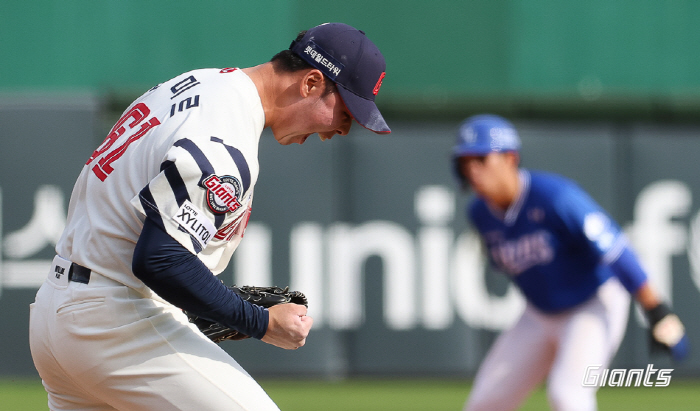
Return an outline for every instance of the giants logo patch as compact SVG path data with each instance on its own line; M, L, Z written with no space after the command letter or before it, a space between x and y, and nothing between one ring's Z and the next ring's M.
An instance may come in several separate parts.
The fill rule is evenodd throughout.
M239 199L242 192L239 180L231 176L225 176L219 177L212 175L203 180L201 184L203 188L207 189L207 202L210 209L216 214L222 214L235 211L241 206Z

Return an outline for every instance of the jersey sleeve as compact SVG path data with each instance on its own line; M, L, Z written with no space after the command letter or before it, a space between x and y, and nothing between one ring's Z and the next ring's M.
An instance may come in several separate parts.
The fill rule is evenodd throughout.
M604 264L609 264L617 260L627 245L627 239L618 224L581 188L571 182L569 185L564 185L557 195L554 205L557 213L561 218L567 230L571 232L575 238L583 240L591 250L598 254Z
M166 233L159 229L151 219L146 219L140 236L135 247L131 271L145 284L168 302L194 314L237 330L247 335L260 339L265 335L269 322L269 310L243 300L212 275L201 260L187 250Z
M567 213L562 214L566 217L567 224L579 235L585 237L587 244L601 256L601 262L609 266L613 273L630 294L634 294L647 280L647 275L637 257L631 249L625 235L615 221L592 199L578 187L564 200L568 202Z
M184 138L176 141L168 151L160 166L160 172L131 201L138 211L154 222L174 239L192 253L199 256L212 271L217 272L225 266L243 234L252 202L251 176L247 161L240 151L216 137Z

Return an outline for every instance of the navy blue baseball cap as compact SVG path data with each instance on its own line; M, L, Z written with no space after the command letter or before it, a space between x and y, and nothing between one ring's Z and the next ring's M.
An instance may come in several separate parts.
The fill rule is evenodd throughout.
M377 47L366 36L364 32L342 23L325 23L308 30L300 41L292 41L289 49L334 82L345 105L355 120L364 127L376 133L387 133L391 132L375 103L375 98L380 88L385 75L386 64L383 56Z
M461 125L457 134L457 142L453 149L453 158L471 155L485 155L491 152L506 152L513 151L518 152L521 147L520 139L514 126L507 120L499 116L490 114L482 114L467 118Z

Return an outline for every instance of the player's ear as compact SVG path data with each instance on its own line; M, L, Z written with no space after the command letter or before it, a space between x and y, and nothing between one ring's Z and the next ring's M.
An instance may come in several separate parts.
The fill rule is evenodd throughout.
M300 87L300 92L303 97L306 97L314 93L322 92L325 88L324 81L324 76L319 70L315 69L311 69L303 76L302 81Z

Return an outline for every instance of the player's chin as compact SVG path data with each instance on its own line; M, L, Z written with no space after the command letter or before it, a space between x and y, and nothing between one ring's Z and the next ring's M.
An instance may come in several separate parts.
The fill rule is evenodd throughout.
M469 181L469 186L474 193L481 197L483 197L486 195L486 191L483 186L473 181Z
M284 138L277 141L282 145L303 144L306 140L311 134L307 134L303 135L289 135Z
M293 142L300 144L304 144L304 143L308 138L311 134L301 135L297 140Z

